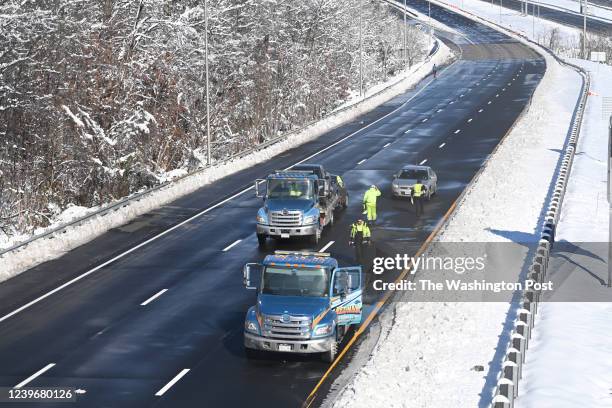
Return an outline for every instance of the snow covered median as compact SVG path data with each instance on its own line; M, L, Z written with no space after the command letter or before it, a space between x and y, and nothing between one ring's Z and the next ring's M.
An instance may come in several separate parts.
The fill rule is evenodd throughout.
M51 239L46 238L33 241L26 246L0 256L1 267L0 272L0 281L5 280L40 263L59 257L66 252L91 240L109 230L122 225L137 217L154 209L169 203L210 183L272 158L290 149L312 140L333 129L358 117L410 89L431 73L432 65L442 66L449 63L454 57L452 51L440 41L437 52L425 61L415 65L398 76L391 78L383 85L369 91L363 99L356 99L342 109L335 112L328 117L307 127L268 147L245 156L198 172L151 193L136 201L130 201L128 205L102 216L91 217L79 224L70 227L53 235ZM62 223L96 210L95 209L69 209L71 217L61 217ZM61 223L56 223L43 230L37 230L39 234L58 227ZM4 248L18 242L4 242ZM22 235L21 239L28 238Z
M581 60L571 60L590 72L592 94L588 99L583 126L562 207L556 234L556 245L550 265L552 279L559 288L558 293L562 298L543 302L540 306L523 371L522 385L515 407L523 408L548 406L563 407L612 407L611 385L612 381L612 344L609 337L612 332L612 289L606 288L607 274L608 219L607 186L607 149L608 115L603 114L603 98L612 98L612 90L609 85L612 80L612 67ZM608 298L608 302L588 302ZM577 248L566 252L566 247Z

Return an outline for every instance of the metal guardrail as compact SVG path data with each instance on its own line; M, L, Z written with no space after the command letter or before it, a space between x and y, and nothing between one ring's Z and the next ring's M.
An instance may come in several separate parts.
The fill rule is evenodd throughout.
M287 139L304 131L322 121L339 115L364 103L382 94L400 83L406 79L402 78L372 94L354 103L333 111L319 119L313 120L298 129L294 130L245 150L239 152L208 165L201 167L196 170L138 193L129 196L103 206L99 209L36 235L5 249L0 249L0 259L12 252L25 248L31 243L45 238L52 239L59 234L66 233L69 228L81 225L96 217L105 216L126 207L135 202L139 202L153 193L161 190L185 179L202 173L209 169L244 157L264 149ZM439 50L439 44L437 40L426 57L419 65L422 66L430 60Z
M528 270L526 280L539 283L543 283L547 275L550 259L550 253L554 243L555 231L559 220L561 208L573 162L580 129L582 122L590 85L590 78L587 73L581 72L585 79L583 85L582 94L576 109L569 140L563 157L552 195L549 202L537 248ZM502 370L498 378L497 387L492 404L493 408L512 408L518 395L518 384L522 376L522 371L530 341L539 304L542 294L541 290L529 289L523 291L517 318L515 319L510 343L507 348L502 366Z

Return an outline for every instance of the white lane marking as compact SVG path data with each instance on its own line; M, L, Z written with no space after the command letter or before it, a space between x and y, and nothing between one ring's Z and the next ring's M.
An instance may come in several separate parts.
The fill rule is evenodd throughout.
M418 164L422 165L424 164L429 160L425 159Z
M487 104L489 105L493 102L490 101L489 100Z
M461 93L460 98L463 98L464 96L464 94L462 94Z
M222 250L223 252L227 252L228 251L235 246L239 244L239 243L243 240L239 239L237 240Z
M52 368L56 365L55 363L51 363L46 366L30 376L15 386L14 388L21 388L26 385L33 380L41 375L45 372Z
M178 374L168 383L156 393L155 392L155 396L161 396L167 391L185 375L191 370L189 369L184 369Z
M496 98L499 97L499 94L496 94L495 96Z
M444 109L438 109L437 111L438 113L442 111Z
M477 112L482 113L484 109L479 109L479 111Z
M461 131L462 130L458 129L453 133L457 134L461 132Z
M449 105L450 104L454 104L454 101L450 101Z
M477 84L476 82L476 86L479 86L480 85L479 81Z
M428 118L425 118L421 121L423 122L427 122L428 120Z
M447 143L443 143L439 145L438 148L443 148L446 144Z
M469 118L467 122L469 123L472 122L473 119L471 118Z
M200 217L249 191L254 189L253 185L239 192L206 209L179 223L124 252L80 275L18 308L0 318L0 323L4 321L39 302L69 286L94 273L112 263L139 249ZM318 151L284 169L287 170L296 165L301 164L322 153L332 148L399 111L428 88L435 81L432 79L405 102L389 113Z
M406 134L410 132L411 130L410 128L408 131L407 129L404 133Z
M506 88L502 88L502 91L505 92Z
M323 252L333 245L335 242L336 241L331 241L322 248L317 252Z
M163 289L157 293L139 305L141 306L145 306L152 302L159 297L169 289Z
M367 159L363 159L356 164L359 165L365 162Z
M510 82L506 84L509 86L511 86L511 82Z
M384 148L388 147L391 143L391 142L387 143L382 147Z

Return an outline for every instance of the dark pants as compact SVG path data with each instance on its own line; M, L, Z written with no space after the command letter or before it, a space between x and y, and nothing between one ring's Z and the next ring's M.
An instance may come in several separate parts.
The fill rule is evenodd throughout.
M355 258L357 263L361 265L363 265L365 260L364 256L365 250L365 244L359 242L355 242L354 247L355 245Z
M423 206L423 197L421 196L419 197L413 197L413 200L417 217L423 214L424 211Z

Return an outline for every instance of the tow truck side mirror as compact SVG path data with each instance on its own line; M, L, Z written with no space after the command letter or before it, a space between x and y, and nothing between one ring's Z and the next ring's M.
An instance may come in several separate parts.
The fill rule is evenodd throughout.
M260 184L264 184L265 186L265 181L267 180L261 179L257 179L254 184L255 193L256 197L261 198L265 197L264 196L264 192L260 192L259 188Z
M261 270L262 265L261 264L253 263L249 263L244 266L243 271L243 283L246 289L248 289L252 290L257 289L257 287L253 285L253 281L252 277L255 271Z
M317 183L317 187L318 197L321 198L325 198L328 196L326 195L327 191L326 186L324 182L322 183Z

